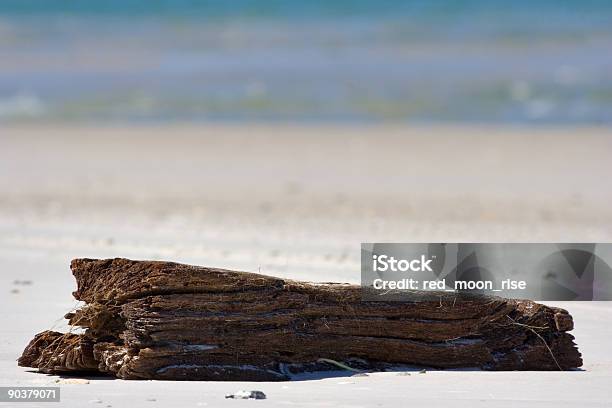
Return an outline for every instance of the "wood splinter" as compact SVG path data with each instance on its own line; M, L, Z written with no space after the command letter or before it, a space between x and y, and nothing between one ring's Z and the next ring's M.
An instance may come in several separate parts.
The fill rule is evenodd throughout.
M197 380L239 380L266 381L287 380L298 372L337 369L329 361L359 370L382 370L409 365L443 368L475 367L487 370L568 370L582 366L581 356L569 332L573 327L572 317L565 310L539 304L532 301L464 294L442 293L406 302L362 301L360 286L341 284L314 284L249 273L155 261L116 260L74 259L71 268L77 282L76 299L85 302L85 307L65 315L71 325L85 329L81 335L46 331L35 336L18 360L19 365L54 374L101 373L124 379Z

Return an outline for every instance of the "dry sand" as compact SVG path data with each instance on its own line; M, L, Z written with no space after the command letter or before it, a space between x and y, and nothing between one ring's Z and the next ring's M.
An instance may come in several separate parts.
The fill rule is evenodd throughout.
M0 250L1 310L5 311L0 337L0 385L55 385L59 377L38 375L16 366L15 360L33 334L54 325L63 329L62 316L76 304L69 294L75 286L67 264L74 257L124 257L159 259L232 268L308 280L358 282L360 241L436 242L469 241L553 241L612 241L612 182L612 130L603 128L538 129L473 127L333 126L196 125L141 127L3 127L0 131ZM83 407L90 401L96 406L167 406L179 400L181 406L213 406L238 404L344 406L472 406L611 406L612 358L606 348L612 335L612 304L572 302L563 304L574 316L576 337L585 361L584 371L562 373L414 372L409 377L390 372L350 378L331 378L285 383L227 383L129 382L107 379L90 379L89 383L60 380L63 406ZM245 402L224 399L224 394L243 389L265 391L267 401Z

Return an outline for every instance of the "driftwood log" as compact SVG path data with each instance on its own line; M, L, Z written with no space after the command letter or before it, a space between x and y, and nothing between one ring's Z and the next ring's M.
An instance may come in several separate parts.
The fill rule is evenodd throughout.
M45 331L35 336L18 361L19 365L36 368L45 373L103 373L125 379L201 380L247 380L262 381L287 380L296 372L331 369L330 360L360 369L379 370L408 365L441 368L475 367L487 370L567 370L582 366L581 356L569 332L573 327L572 318L565 310L546 306L531 301L463 294L443 293L407 302L362 301L360 286L341 284L312 284L250 273L153 261L74 259L70 265L77 282L76 299L85 302L85 307L66 315L71 325L86 329L80 335Z

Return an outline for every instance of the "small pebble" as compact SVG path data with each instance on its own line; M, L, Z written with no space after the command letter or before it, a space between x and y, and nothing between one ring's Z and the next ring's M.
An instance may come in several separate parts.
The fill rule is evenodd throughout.
M408 372L401 372L396 375L403 376L409 376L412 374Z
M56 383L65 384L89 384L91 380L86 379L76 378L66 378L64 379L56 379L55 381Z
M426 369L423 369L419 371L419 374L426 374L427 373Z
M147 398L146 401L153 402L157 401L156 400L156 398Z
M228 394L224 397L226 398L237 399L266 399L266 394L261 391L249 391L241 390L232 394Z
M15 285L19 285L28 286L32 284L32 281L30 280L16 280L12 283Z

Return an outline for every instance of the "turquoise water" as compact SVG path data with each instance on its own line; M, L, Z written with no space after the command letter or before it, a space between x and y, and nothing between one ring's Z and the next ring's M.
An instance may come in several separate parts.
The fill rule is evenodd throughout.
M412 1L243 1L66 1L0 0L0 121L79 121L114 122L165 121L363 121L612 124L612 2L596 1Z

